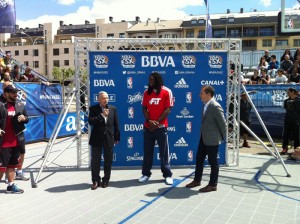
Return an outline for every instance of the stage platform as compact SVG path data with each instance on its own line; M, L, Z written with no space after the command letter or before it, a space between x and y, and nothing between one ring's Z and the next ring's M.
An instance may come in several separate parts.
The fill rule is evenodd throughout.
M0 224L40 224L44 223L53 224L68 223L81 224L94 223L101 224L126 223L149 224L174 224L178 223L185 224L244 224L248 223L259 224L281 224L285 223L292 224L300 223L300 163L286 160L287 155L283 158L292 177L287 177L282 165L256 144L251 142L252 148L240 153L240 167L221 167L220 172L218 188L217 192L199 193L199 187L194 189L188 189L184 186L191 181L193 177L194 167L173 167L174 186L166 186L159 169L153 169L153 173L148 183L142 185L136 181L141 175L141 167L131 168L114 168L108 188L99 188L95 190L90 190L91 183L89 170L72 168L76 163L76 150L75 145L66 151L50 166L55 168L51 171L44 171L41 175L37 188L32 188L32 181L16 181L19 187L24 189L25 193L17 195L5 194L6 184L2 181L0 185L0 198L1 202L0 217ZM41 142L27 145L27 151L25 165L27 171L35 178L47 143ZM206 168L201 187L207 185L210 169ZM59 152L59 143L51 152L49 158ZM70 168L60 170L58 166L65 166ZM69 139L63 139L61 144L66 143Z

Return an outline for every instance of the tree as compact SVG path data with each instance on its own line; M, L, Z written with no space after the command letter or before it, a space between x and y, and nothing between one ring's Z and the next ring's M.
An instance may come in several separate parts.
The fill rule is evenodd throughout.
M63 84L64 86L65 81L70 79L71 77L72 79L75 73L75 70L72 68L66 68L68 69L64 68L54 67L52 73L54 78L58 80L62 86Z
M75 73L75 70L71 68L65 69L67 68L64 68L54 67L52 71L53 77L59 81L62 86L63 103L65 103L65 87L64 85L66 80L72 79Z

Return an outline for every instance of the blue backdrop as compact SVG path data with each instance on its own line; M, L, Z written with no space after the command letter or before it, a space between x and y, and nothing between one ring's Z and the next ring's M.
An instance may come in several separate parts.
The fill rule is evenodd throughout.
M121 141L115 148L114 161L114 165L121 166L131 166L140 165L143 157L143 128L144 118L142 112L141 104L143 93L147 87L149 74L155 71L159 72L163 77L165 85L173 91L175 103L170 115L169 116L169 140L171 164L176 165L186 165L195 164L195 160L199 138L203 105L199 98L199 95L201 87L208 84L214 86L216 91L216 99L226 111L227 66L227 53L223 53L215 52L211 53L199 52L170 52L166 51L160 52L146 52L142 51L136 52L89 52L90 70L90 104L94 106L97 102L97 95L99 91L105 91L109 93L110 104L117 106L120 121L121 137ZM225 143L220 147L219 164L225 164ZM154 159L154 164L159 165L158 149L156 149Z

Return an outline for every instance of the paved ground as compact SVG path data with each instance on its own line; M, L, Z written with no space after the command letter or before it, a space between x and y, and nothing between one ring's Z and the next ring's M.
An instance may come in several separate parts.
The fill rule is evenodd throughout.
M287 161L285 155L284 160L291 177L286 177L286 173L281 163L272 157L255 141L250 141L252 148L248 149L240 148L240 167L221 167L218 191L209 193L199 193L199 188L186 190L185 185L191 181L193 177L194 167L173 168L175 182L173 186L164 185L160 170L155 169L149 182L145 184L138 184L137 179L140 175L140 169L113 169L109 188L104 189L100 188L94 191L90 191L90 171L86 170L69 169L62 171L46 171L42 174L37 188L32 188L30 181L16 181L26 192L20 195L5 195L6 183L0 183L0 198L1 202L0 217L0 224L7 224L22 223L27 224L53 223L57 224L64 223L125 223L154 224L158 223L171 224L177 223L188 224L200 223L215 224L276 223L281 224L286 223L300 224L300 187L299 162ZM46 143L42 142L28 145L26 164L28 170L33 170L40 167L42 155L45 149ZM67 151L55 161L55 165L74 165L76 160L75 146ZM209 176L209 168L206 168L202 186L206 186ZM37 173L31 171L31 175L35 178Z

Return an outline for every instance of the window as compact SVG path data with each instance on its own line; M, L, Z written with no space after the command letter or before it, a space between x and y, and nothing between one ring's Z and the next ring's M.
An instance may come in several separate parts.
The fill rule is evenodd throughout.
M165 38L171 38L171 35L169 34L165 34Z
M293 42L293 44L295 47L299 47L300 45L300 39L294 39Z
M29 62L28 61L24 61L24 65L27 66L29 66Z
M38 49L34 49L33 52L34 57L35 56L39 56L39 52Z
M194 36L194 30L187 30L186 33L186 37L189 38L193 38Z
M199 30L197 37L200 38L205 38L205 30L201 30L200 32Z
M59 60L54 60L53 62L53 66L56 67L60 67L60 65Z
M288 46L288 40L276 40L276 46Z
M259 35L262 36L274 36L275 32L274 34L273 27L261 27L259 31Z
M143 38L143 36L138 36L138 38Z
M107 34L107 38L114 38L114 34Z
M172 34L172 38L177 38L177 34Z
M69 39L63 39L59 42L64 43L71 43L71 40Z
M226 24L227 20L227 18L220 18L220 23L222 24Z
M197 24L197 20L191 20L191 24Z
M96 27L97 32L99 32L99 26Z
M119 33L119 38L125 38L125 33Z
M258 36L258 28L244 28L243 35L245 37L251 37Z
M227 36L228 37L240 37L240 30L239 30L235 28L236 29L228 29Z
M200 19L199 22L199 24L204 24L205 22L205 20L204 19Z
M145 38L150 38L150 36L145 36Z
M252 48L250 49L255 48L256 48L257 42L257 40L243 40L242 43L242 47L245 49L247 49Z
M59 49L58 48L54 48L53 51L53 55L59 55Z
M264 39L262 43L262 46L265 47L272 47L272 39Z
M226 31L224 30L226 29L223 29L219 30L213 30L213 37L218 38L225 38Z
M28 50L24 50L24 55L28 55Z
M19 50L15 50L15 56L18 56L19 54Z
M34 64L34 68L39 68L39 61L35 61L33 62Z
M64 54L69 54L69 48L64 48Z
M69 66L69 60L64 60L64 66Z
M228 20L229 23L234 23L234 17L229 17Z

